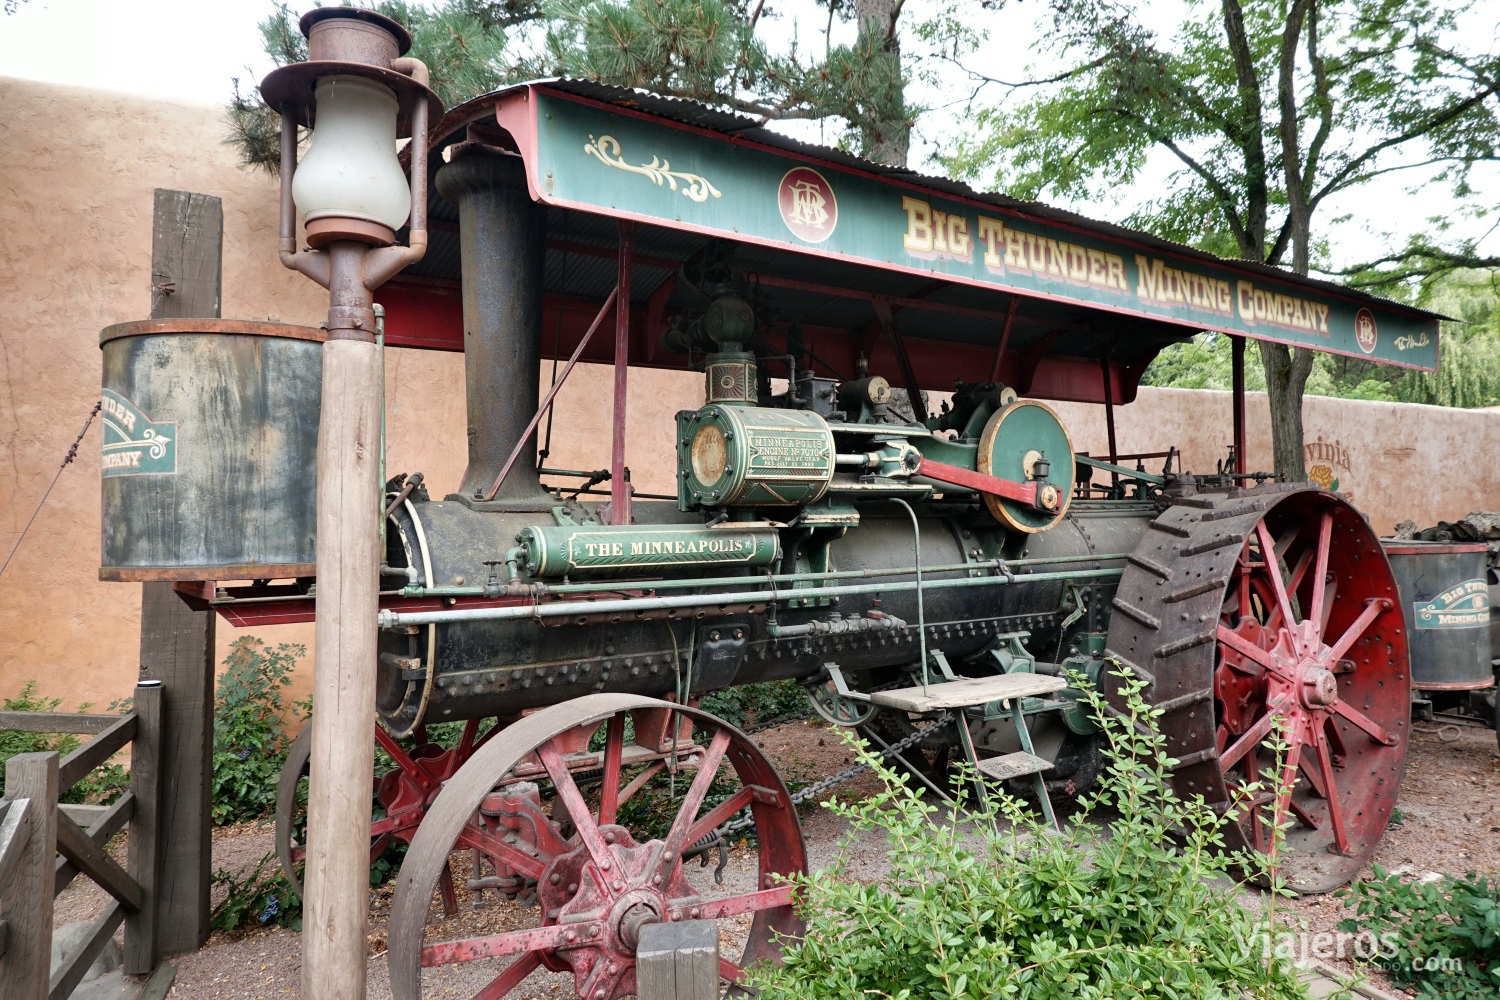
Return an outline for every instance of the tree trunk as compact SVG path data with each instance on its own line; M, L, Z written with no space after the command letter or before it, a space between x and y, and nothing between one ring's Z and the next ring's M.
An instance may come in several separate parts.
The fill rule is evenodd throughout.
M1273 454L1273 470L1281 481L1295 482L1306 480L1302 409L1304 390L1314 357L1312 350L1303 348L1293 349L1280 343L1261 342L1259 346L1266 379L1271 423Z
M883 84L874 92L858 95L864 110L860 131L869 159L892 166L906 166L909 151L910 129L904 102L904 82L901 75L899 36L895 28L904 0L855 0L856 17L861 37L869 36L872 43L880 46L879 72L872 75Z

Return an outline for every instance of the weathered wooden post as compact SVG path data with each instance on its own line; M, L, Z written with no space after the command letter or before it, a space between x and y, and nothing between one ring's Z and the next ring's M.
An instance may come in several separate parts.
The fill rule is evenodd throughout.
M404 57L412 39L397 22L358 8L318 8L299 22L309 42L309 60L280 68L261 81L262 96L282 117L280 260L330 291L322 367L322 395L317 462L317 591L303 967L303 995L323 1000L364 998L369 837L379 573L380 431L384 384L373 309L373 290L425 253L426 243L427 123L442 105L427 87L427 69L420 61ZM316 127L307 160L299 169L296 161L298 124ZM409 184L396 158L396 141L400 135L412 135ZM296 210L305 215L308 250L297 250ZM396 232L409 219L408 246L396 244Z
M164 691L160 680L142 680L135 689L133 705L138 720L136 734L131 746L130 791L136 802L129 826L128 874L142 888L142 906L125 917L124 964L126 974L143 975L153 972L159 953L159 894L162 881L161 848L176 838L166 835L161 823L162 805L159 794L163 738L162 723Z
M719 956L717 923L710 920L688 920L684 921L647 924L640 929L636 963L637 991L640 1000L717 1000L719 993Z
M54 900L54 859L56 855L56 812L59 790L58 757L55 752L18 754L7 761L5 771L5 797L13 800L12 809L26 799L26 812L21 818L30 831L17 830L13 842L25 852L19 858L0 858L0 899L5 901L6 945L3 960L6 995L17 1000L46 1000L49 994L51 943Z
M164 737L159 771L161 813L153 830L164 834L159 847L160 878L156 894L157 955L194 951L208 939L210 929L212 732L216 615L187 607L169 582L149 582L142 585L140 676L161 682L161 724ZM222 205L218 197L157 188L153 219L151 319L218 317L221 311Z

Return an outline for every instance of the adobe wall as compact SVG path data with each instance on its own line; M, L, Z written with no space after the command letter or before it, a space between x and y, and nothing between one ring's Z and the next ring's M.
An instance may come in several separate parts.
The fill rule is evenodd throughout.
M99 330L106 325L149 315L153 189L171 188L216 195L224 202L223 316L317 325L326 313L326 292L281 267L276 257L276 180L238 167L224 139L220 107L0 78L0 257L0 550L0 560L10 550L100 391ZM97 420L0 581L0 697L12 696L28 679L69 707L88 701L99 707L130 693L138 673L140 587L97 580L100 547L99 428ZM466 459L462 359L457 355L394 349L387 353L388 469L424 471L435 493L456 488ZM641 491L671 490L673 413L701 398L701 376L675 372L632 371L628 455ZM613 395L608 369L582 364L558 398L552 462L574 469L606 466ZM266 641L312 644L312 626L256 629ZM219 622L219 661L238 632ZM311 678L301 669L291 697L303 697Z
M98 333L104 325L148 315L153 189L161 186L218 195L224 207L223 316L317 325L325 314L324 292L280 266L275 257L276 182L237 167L224 139L219 107L0 79L0 233L0 497L0 558L9 551L99 392ZM138 673L139 587L99 582L99 430L96 424L53 491L0 585L0 698L34 678L44 694L100 706L129 693ZM1500 414L1312 398L1306 408L1308 439L1342 492L1350 493L1382 532L1406 516L1426 525L1479 507L1500 508L1500 475L1490 457L1500 453ZM423 471L436 494L455 487L463 470L465 424L461 357L393 349L387 359L388 469ZM1144 389L1137 402L1117 412L1121 452L1182 448L1189 470L1210 470L1229 443L1230 413L1227 393ZM701 377L687 372L632 371L626 456L641 492L672 492L674 413L701 401ZM608 368L582 365L559 396L550 464L582 470L607 466L613 395ZM1098 406L1057 404L1078 448L1106 454L1103 414ZM1268 463L1269 433L1263 397L1251 397L1251 467ZM311 625L256 630L266 641L312 643ZM219 623L219 660L237 631ZM290 694L301 698L311 678L304 668Z
M1500 467L1491 458L1500 453L1500 412L1308 396L1304 402L1305 454L1309 478L1346 496L1366 514L1379 534L1389 534L1400 520L1413 519L1421 527L1459 518L1471 510L1500 510ZM1232 438L1232 410L1229 392L1142 387L1134 404L1116 408L1116 436L1120 454L1159 451L1177 445L1187 471L1210 473L1227 454ZM1101 458L1109 454L1103 408L1089 404L1053 403L1073 437L1075 448ZM1265 393L1247 394L1249 471L1268 470L1271 466L1270 418ZM1160 471L1161 459L1147 461L1149 471Z

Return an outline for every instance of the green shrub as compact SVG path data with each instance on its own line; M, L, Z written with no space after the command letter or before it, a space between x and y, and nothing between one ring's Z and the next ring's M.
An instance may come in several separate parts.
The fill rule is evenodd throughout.
M800 682L792 680L753 683L727 688L704 696L699 707L741 729L771 720L807 714L810 709L809 700Z
M252 924L285 926L297 930L301 929L302 903L282 872L276 852L271 850L244 876L237 876L227 869L221 868L215 871L212 880L213 886L224 886L227 895L211 911L211 926L213 930L232 931Z
M277 784L290 742L285 732L288 708L283 692L291 682L290 673L306 650L302 645L285 643L269 648L257 637L245 636L235 640L224 662L226 668L218 680L214 716L212 818L216 826L261 818L274 807Z
M129 785L129 775L121 763L105 762L59 796L60 803L110 804ZM0 731L0 768L13 756L21 753L54 751L64 758L82 744L80 738L72 734L56 734L13 731ZM30 712L57 712L61 704L61 698L41 698L36 695L36 681L27 681L16 697L4 699L0 704L0 710ZM76 709L82 713L92 706L85 702Z
M1500 994L1500 881L1473 875L1462 878L1446 875L1439 882L1414 884L1375 865L1373 878L1339 891L1357 915L1339 922L1339 929L1346 932L1372 932L1383 946L1372 960L1398 985L1416 988L1418 996L1456 1000L1491 1000Z
M885 835L889 872L864 884L852 878L847 849L828 869L797 879L808 935L788 947L781 968L758 967L750 973L764 1000L844 1000L851 997L920 998L1176 998L1197 1000L1306 997L1295 976L1264 953L1265 923L1238 902L1235 874L1262 874L1254 858L1222 854L1221 817L1199 798L1184 802L1169 789L1169 765L1153 711L1142 703L1140 682L1121 674L1129 702L1127 718L1102 721L1108 748L1106 772L1062 833L1054 833L1017 801L991 786L988 799L960 822L934 822L937 810L862 746L859 753L881 778L884 790L860 803L833 801L826 806L849 821L855 833ZM1116 815L1107 825L1090 821L1106 809Z

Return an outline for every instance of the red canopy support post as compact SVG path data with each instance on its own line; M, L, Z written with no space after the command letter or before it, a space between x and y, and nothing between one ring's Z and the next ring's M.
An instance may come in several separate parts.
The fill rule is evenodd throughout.
M998 381L1004 355L1007 350L1014 319L1020 302L1020 296L1012 295L1006 314L1005 320L994 357L990 378L991 383Z
M614 362L614 411L611 462L611 524L629 524L631 520L629 484L626 480L625 457L631 292L631 260L634 238L634 223L622 221L619 225L619 248L616 302L616 328Z
M1106 420L1109 460L1112 465L1119 465L1119 460L1113 404L1113 386L1111 358L1112 349L1106 349L1100 360ZM1111 472L1112 487L1117 487L1119 480L1118 474Z
M1246 440L1245 356L1245 340L1241 337L1231 337L1232 347L1232 385L1234 472L1242 474L1247 471Z

